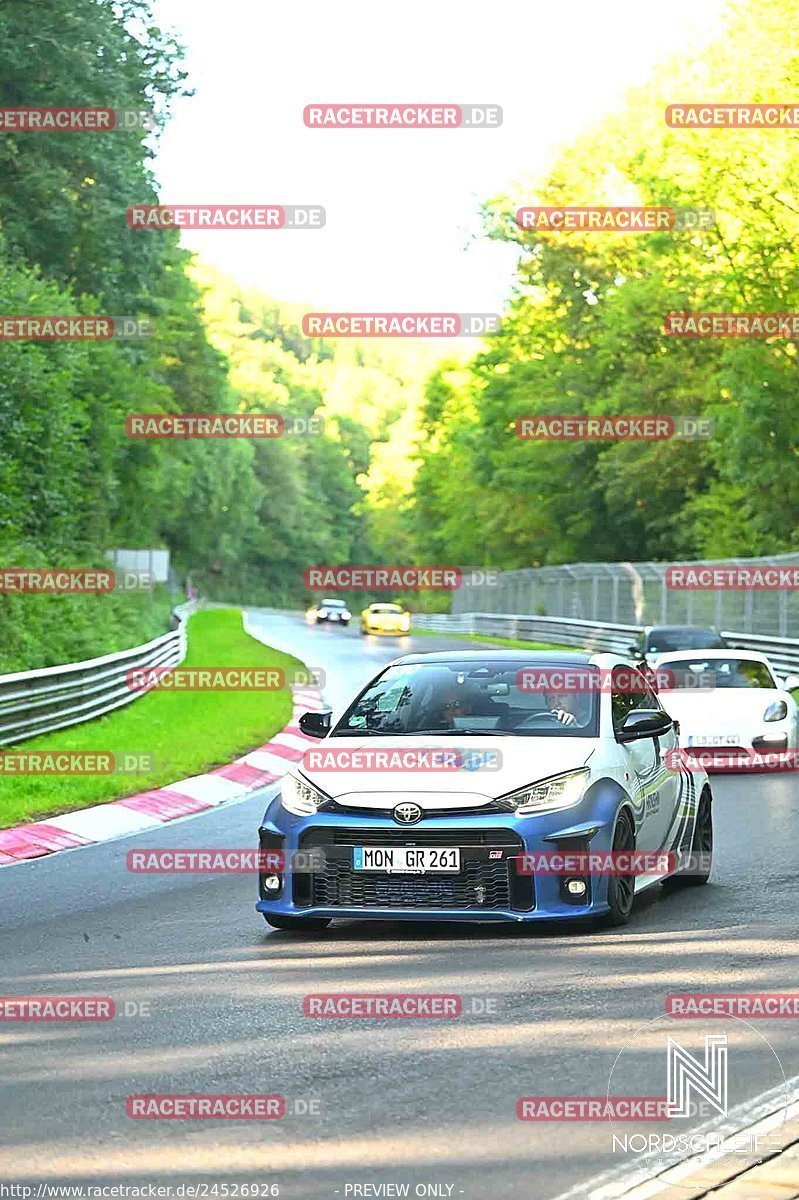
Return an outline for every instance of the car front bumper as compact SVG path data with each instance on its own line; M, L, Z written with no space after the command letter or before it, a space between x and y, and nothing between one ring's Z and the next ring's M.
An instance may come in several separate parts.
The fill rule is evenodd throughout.
M502 921L569 920L606 913L608 877L587 878L587 893L578 900L565 891L566 877L520 872L518 858L522 853L611 849L617 803L611 798L593 805L589 820L580 807L521 819L502 812L430 817L415 826L400 827L391 817L369 813L320 812L311 817L293 817L276 800L270 805L260 831L261 849L281 853L280 892L268 892L263 885L267 872L260 876L257 911L281 916L406 920ZM383 846L401 845L458 847L461 852L461 870L451 874L404 874L353 870L353 847L362 845Z
M403 636L409 634L409 627L401 627L398 625L387 626L381 625L375 625L365 622L361 624L364 631L370 634L380 635Z
M682 727L681 745L688 754L699 757L710 772L728 770L733 772L737 769L746 770L749 759L755 768L759 760L767 760L762 764L766 770L769 755L791 757L788 752L797 750L797 736L792 728L790 719L782 721L735 729L726 734L720 734L709 729L690 728Z

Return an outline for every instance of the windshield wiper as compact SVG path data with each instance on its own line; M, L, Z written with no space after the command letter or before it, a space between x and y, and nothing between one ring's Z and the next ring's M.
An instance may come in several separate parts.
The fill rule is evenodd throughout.
M338 737L347 736L355 737L366 736L389 736L396 735L403 731L389 730L385 730L372 728L352 727L339 730L330 734L331 737L340 736Z
M462 736L514 736L513 732L494 728L488 729L472 728L458 729L431 729L413 730L409 733L414 736L437 736L446 735L455 738Z
M461 736L517 736L514 731L495 729L468 728L464 729L418 729L407 730L363 728L350 728L336 731L328 736L333 737L352 736L350 737L369 736L396 737L425 736L448 736L454 739Z

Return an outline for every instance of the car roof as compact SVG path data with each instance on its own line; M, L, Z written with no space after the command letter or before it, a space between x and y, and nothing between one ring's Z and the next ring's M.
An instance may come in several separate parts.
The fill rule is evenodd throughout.
M593 660L592 654L584 651L536 651L499 649L493 650L488 647L484 649L470 649L408 654L394 660L390 665L405 665L427 663L451 663L471 660L475 662L486 660L501 662L505 661L571 665L589 665Z
M701 656L707 660L732 658L743 660L750 660L763 663L771 667L768 657L760 652L731 647L716 649L708 649L700 647L693 647L680 650L664 652L656 656L659 663L671 659L682 659L693 656Z
M672 632L692 632L696 631L707 632L712 632L715 636L719 636L715 628L708 625L655 625L646 627L647 634L655 631Z

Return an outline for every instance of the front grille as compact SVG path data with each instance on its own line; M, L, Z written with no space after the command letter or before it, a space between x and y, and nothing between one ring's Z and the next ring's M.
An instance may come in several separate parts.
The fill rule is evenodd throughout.
M354 829L346 827L313 828L304 832L301 841L301 847L306 850L312 846L406 846L436 847L441 846L508 848L523 849L522 841L516 834L503 829L485 829L431 830L420 824L403 828L374 828Z
M534 907L533 876L518 875L512 855L523 851L522 839L505 830L422 830L417 827L404 830L331 828L307 830L301 840L301 849L320 848L324 854L324 871L294 876L294 898L297 905L351 908L459 909L477 912L495 909L516 909L527 912ZM456 874L389 874L353 870L351 847L368 845L401 846L458 846L461 850L461 870ZM502 859L489 859L490 849L506 851Z

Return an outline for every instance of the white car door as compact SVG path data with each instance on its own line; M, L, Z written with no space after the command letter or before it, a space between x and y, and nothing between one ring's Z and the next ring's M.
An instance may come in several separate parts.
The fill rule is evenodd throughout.
M620 745L629 775L628 788L635 811L637 848L657 851L663 846L673 825L680 789L680 772L668 766L666 757L668 751L677 747L677 737L672 729L667 735L660 737L646 737ZM615 667L612 678L611 708L614 733L618 734L628 713L637 709L663 709L641 674L629 667Z

